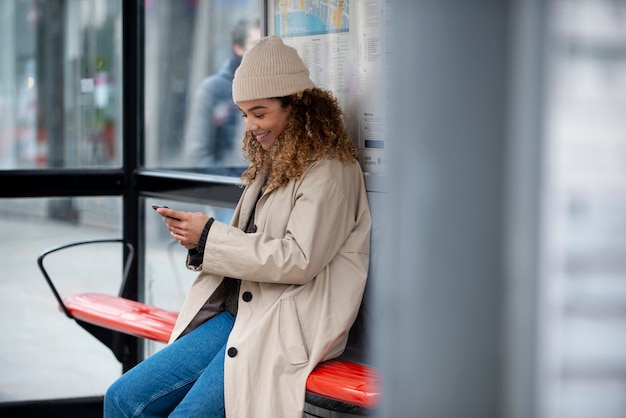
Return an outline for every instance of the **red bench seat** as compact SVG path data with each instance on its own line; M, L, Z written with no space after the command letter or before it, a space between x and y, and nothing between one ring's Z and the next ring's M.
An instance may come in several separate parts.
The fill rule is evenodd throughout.
M160 342L167 343L173 329L178 313L162 309L139 302L111 295L95 293L82 293L62 300L68 311L75 319L123 333ZM376 385L377 377L373 368L364 365L336 359L319 364L309 376L306 387L309 392L334 400L366 408L375 408L378 402L379 392Z
M123 333L164 343L168 342L178 316L177 312L169 311L147 305L143 303L111 295L95 293L82 293L64 299L64 303L72 317L79 320Z

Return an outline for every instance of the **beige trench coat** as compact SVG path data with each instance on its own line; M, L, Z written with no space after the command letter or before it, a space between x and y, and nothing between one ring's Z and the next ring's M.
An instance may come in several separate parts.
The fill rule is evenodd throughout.
M344 350L349 330L355 319L362 299L368 271L371 218L360 164L342 163L335 159L313 162L300 179L290 181L285 187L266 193L259 199L255 215L257 233L247 234L242 232L262 187L262 179L257 179L244 190L233 217L232 226L214 221L208 236L201 272L193 284L182 308L172 336L172 342L184 330L225 276L242 278L237 318L227 344L227 350L235 348L225 358L225 405L227 418L299 418L303 416L306 379L317 363L340 355Z

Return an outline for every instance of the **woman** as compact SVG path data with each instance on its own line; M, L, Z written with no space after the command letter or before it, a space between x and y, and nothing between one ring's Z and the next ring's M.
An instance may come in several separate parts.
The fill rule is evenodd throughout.
M182 308L169 345L132 369L110 387L105 397L105 416L248 417L303 417L306 378L318 363L341 354L361 302L368 270L371 219L361 170L357 161L357 149L346 135L339 106L331 94L315 87L304 64L293 48L286 46L279 37L262 38L245 56L234 77L233 96L245 119L246 131L243 150L251 165L242 175L246 186L229 226L199 213L181 212L165 208L159 209L173 237L189 250L188 265L201 272L192 286Z

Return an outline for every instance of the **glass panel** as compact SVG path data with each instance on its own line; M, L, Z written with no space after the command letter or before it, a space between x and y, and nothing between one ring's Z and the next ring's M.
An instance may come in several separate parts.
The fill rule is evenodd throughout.
M626 62L626 1L554 0L550 32L550 91L547 122L547 149L546 180L543 191L545 200L543 280L541 284L544 304L541 320L542 349L540 363L544 367L540 392L542 417L569 418L596 416L622 418L626 407Z
M151 204L161 204L177 210L192 212L203 212L222 222L229 223L235 208L179 202L181 201L144 199L145 205L145 237L146 253L144 271L145 284L144 289L144 300L149 304L173 311L179 311L190 286L198 273L187 269L185 263L187 252L181 245L169 235L167 228L162 219L152 208ZM164 346L162 344L148 341L145 345L145 355L148 356Z
M119 167L122 162L120 129L121 123L121 0L46 0L5 0L0 3L0 42L2 53L0 57L0 169L65 168L90 167Z
M2 318L0 329L0 402L102 395L106 389L121 373L121 366L110 350L58 310L58 304L37 265L37 256L48 248L77 240L121 237L121 198L89 198L35 199L0 199L0 229L3 233L0 261L2 272L0 283L0 309ZM108 244L57 252L45 259L45 266L63 298L82 291L117 294L122 278L122 251L119 245Z
M169 0L154 0L146 3L145 72L145 165L151 168L177 168L216 174L238 176L247 164L241 157L242 119L239 111L232 102L231 93L232 76L240 58L238 57L260 34L258 26L261 2L257 0L200 0L192 2L173 2Z

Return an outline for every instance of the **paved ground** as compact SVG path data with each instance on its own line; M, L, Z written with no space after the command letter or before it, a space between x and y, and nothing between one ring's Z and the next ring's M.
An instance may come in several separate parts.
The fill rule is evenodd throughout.
M120 374L121 368L111 352L94 338L57 310L57 304L36 265L37 255L46 248L77 239L100 237L116 237L116 232L96 227L74 226L63 223L4 216L0 218L0 228L3 237L0 254L0 352L0 401L7 401L96 395L104 393L104 389ZM70 263L61 267L70 274L63 277L73 281L76 289L90 284L84 271L86 263ZM115 272L111 273L115 263L98 263L103 274L121 277ZM119 251L110 248L111 256ZM69 286L64 286L65 291L70 291ZM96 264L91 262L93 270Z
M121 234L117 204L114 199L88 199L74 204L81 208L82 223L78 225L48 219L35 214L45 212L45 199L19 200L0 201L0 229L2 236L0 243L0 365L0 402L102 395L107 387L121 374L121 366L108 349L58 310L58 305L37 266L37 257L45 249L76 240L100 238L119 238ZM149 303L171 310L179 310L188 289L196 275L184 267L185 250L169 237L160 217L150 209L146 209L144 226L147 232L145 276L146 298ZM60 252L47 259L46 265L62 297L84 291L91 291L117 294L122 276L121 247L109 245L74 249L71 253ZM161 202L181 210L202 211L217 216L211 207L171 202ZM161 348L163 344L149 343L149 353ZM147 207L153 202L148 198Z

